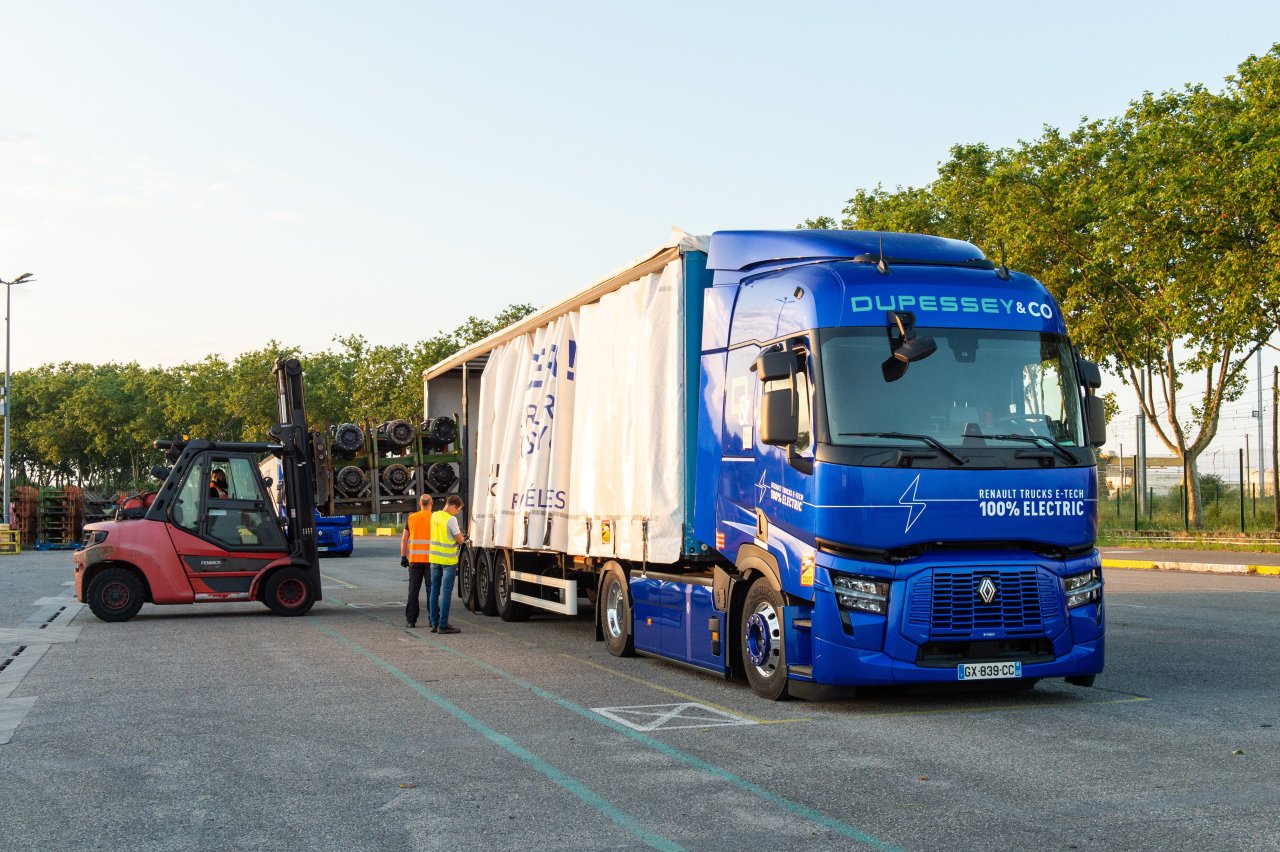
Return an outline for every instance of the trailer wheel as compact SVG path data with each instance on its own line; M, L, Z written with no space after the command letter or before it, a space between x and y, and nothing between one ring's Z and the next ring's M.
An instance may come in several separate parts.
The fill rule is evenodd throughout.
M513 556L509 550L495 550L494 555L494 592L497 614L503 621L512 622L528 620L531 609L525 604L511 599L514 582L510 575L513 569Z
M111 567L96 575L90 583L87 596L89 606L94 615L106 622L122 622L128 620L138 613L144 601L143 587L136 575L124 568Z
M476 570L477 564L483 562L483 552L468 546L463 548L460 554L457 572L457 583L458 597L469 611L476 611L475 597Z
M604 639L611 654L620 657L634 656L634 639L632 623L632 607L627 580L621 568L615 563L608 568L602 583L597 607Z
M497 608L494 591L494 576L495 550L485 550L483 559L477 561L475 586L476 602L476 610L488 616L497 615Z
M264 602L273 613L283 616L300 616L306 614L311 608L315 599L315 593L311 582L306 573L295 567L288 567L278 570L269 577L264 588Z
M783 601L781 593L777 591L764 579L760 578L749 588L744 604L740 641L741 656L749 684L757 695L770 700L779 700L786 697L788 684L783 629Z

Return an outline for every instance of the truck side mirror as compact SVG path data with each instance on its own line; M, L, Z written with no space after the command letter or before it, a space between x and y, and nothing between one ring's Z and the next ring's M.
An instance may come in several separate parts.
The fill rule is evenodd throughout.
M795 443L799 437L799 415L793 388L788 384L762 393L761 399L760 436L761 442L773 446L785 446Z
M796 351L774 350L761 353L750 368L766 386L761 396L760 421L760 441L770 446L788 446L799 439L799 414L794 388L794 376L800 367ZM772 388L768 383L774 383Z
M798 360L795 351L776 350L761 353L752 365L751 370L756 373L759 380L765 382L780 380L789 380L798 369Z
M1097 364L1080 358L1077 362L1077 369L1081 385L1087 388L1094 389L1100 388L1101 384L1101 373Z
M1090 446L1101 447L1106 441L1106 422L1103 402L1093 392L1101 386L1101 371L1096 363L1077 357L1076 366L1079 380L1084 392L1084 413Z
M1088 441L1091 446L1099 447L1106 443L1106 422L1103 401L1091 393L1084 398L1086 426L1088 433Z

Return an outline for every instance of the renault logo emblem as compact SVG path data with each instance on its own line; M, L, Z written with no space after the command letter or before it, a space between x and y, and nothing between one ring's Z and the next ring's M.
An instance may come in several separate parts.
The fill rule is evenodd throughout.
M990 577L984 577L977 588L977 593L984 603L990 604L997 595L997 590L996 586Z

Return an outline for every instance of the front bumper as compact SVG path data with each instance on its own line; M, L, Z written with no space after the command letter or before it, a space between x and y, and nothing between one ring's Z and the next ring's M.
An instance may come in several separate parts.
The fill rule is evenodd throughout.
M882 652L859 649L835 642L817 638L814 645L813 680L818 683L833 685L879 685L959 682L956 667L922 667L910 661L897 660ZM1104 663L1104 638L1094 641L1073 645L1067 653L1051 662L1023 664L1023 679L1079 676L1101 673Z
M803 662L811 666L813 682L826 685L851 686L958 682L958 663L1021 661L1024 679L1094 675L1102 671L1105 657L1104 600L1067 610L1060 576L1088 569L1097 556L1065 563L1001 564L998 560L929 566L900 566L892 582L886 614L843 611L838 607L828 571L818 568L812 610L796 606L787 621L789 628L799 616L809 616L813 632L788 631L789 643L794 635L799 651L810 639L811 656ZM997 579L1003 592L1018 596L1011 623L961 626L968 612L953 580L963 573L969 580L989 575ZM965 648L963 659L936 654L937 646ZM870 573L856 565L840 564L838 570L861 575ZM998 646L1016 649L985 657L984 652ZM940 602L935 606L933 592L936 588Z

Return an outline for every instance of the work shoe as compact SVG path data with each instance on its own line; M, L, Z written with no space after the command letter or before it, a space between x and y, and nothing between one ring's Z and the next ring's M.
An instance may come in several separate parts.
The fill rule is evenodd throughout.
M406 621L406 627L409 628L415 628L416 626L416 622L410 621Z
M449 625L448 625L438 628L438 632L441 634L452 634L461 633L460 629Z
M431 634L432 633L437 633L438 631L438 627L434 625L432 625L430 629Z

